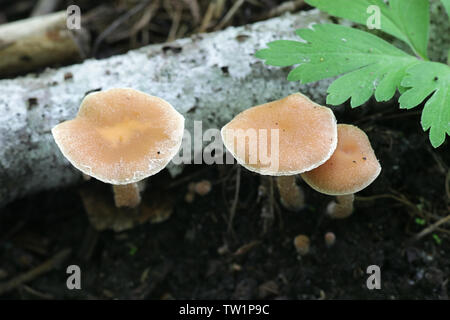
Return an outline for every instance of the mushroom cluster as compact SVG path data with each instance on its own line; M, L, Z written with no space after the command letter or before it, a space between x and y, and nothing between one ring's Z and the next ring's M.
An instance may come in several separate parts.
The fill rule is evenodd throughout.
M324 163L332 156L337 144L337 127L335 117L331 109L318 105L300 93L296 93L282 99L250 108L239 114L222 128L221 132L224 145L236 159L238 163L250 170L263 175L276 176L279 193L282 204L288 209L296 211L304 207L302 190L295 183L296 175L316 168ZM245 146L240 145L239 134L247 134L250 138L257 138L253 144L246 139ZM272 163L264 165L262 149L266 150L267 158L272 159ZM276 132L277 141L272 141L273 137L270 132ZM252 128L256 134L252 137L248 133ZM252 157L257 160L252 163L248 162ZM276 150L272 149L276 145Z
M345 218L353 212L354 193L362 190L374 181L381 171L381 167L377 159L366 134L360 129L351 125L337 124L333 112L328 108L315 103L299 92L282 99L247 109L238 115L222 128L222 139L228 151L234 156L238 163L250 170L263 175L277 176L277 183L281 203L285 208L297 211L304 206L304 197L294 178L300 173L304 181L314 189L324 194L337 196L336 200L329 204L327 210L332 218ZM262 165L262 150L267 150L267 158L275 160L277 166ZM267 132L277 130L277 144L273 142L274 137ZM252 136L248 132L251 128L258 133ZM252 157L257 161L249 162Z
M76 118L56 125L52 130L53 137L62 153L72 165L83 173L113 186L115 205L119 207L135 207L141 202L140 193L142 186L138 184L148 177L154 175L163 169L177 153L181 145L184 128L184 117L173 108L169 103L164 100L133 89L125 88L117 88L88 94L82 102Z

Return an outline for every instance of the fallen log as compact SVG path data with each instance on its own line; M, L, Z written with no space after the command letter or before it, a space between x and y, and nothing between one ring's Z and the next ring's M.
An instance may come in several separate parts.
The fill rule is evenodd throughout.
M194 120L203 120L203 130L210 128L220 128L236 114L248 107L285 96L300 89L314 100L323 102L327 84L323 82L304 86L286 80L287 71L279 68L269 68L253 56L255 51L274 39L295 39L294 29L308 26L308 24L328 21L326 15L315 10L272 19L262 22L209 34L201 34L167 44L149 46L103 60L87 60L81 64L56 69L49 69L37 75L32 74L14 79L0 81L0 206L31 193L69 185L81 180L81 174L67 162L58 149L51 135L51 128L61 122L74 117L85 94L93 90L105 89L113 87L131 87L164 98L186 117L186 129L191 130ZM174 174L178 169L173 165L170 170Z
M0 25L0 76L10 76L34 70L51 65L64 64L78 62L84 57L84 52L87 46L88 34L84 29L76 30L69 30L66 25L66 12L62 11L56 13L39 16Z
M203 131L209 128L220 128L236 114L251 106L280 98L299 90L319 103L323 103L330 80L305 85L285 80L289 69L268 67L254 57L254 52L265 46L267 42L279 39L298 39L293 31L317 23L329 22L326 15L315 10L284 16L253 24L209 34L201 34L167 44L147 46L121 55L102 60L87 60L81 64L56 69L49 69L37 75L33 74L9 80L0 80L0 207L15 199L40 191L70 185L82 180L81 174L69 164L59 151L51 135L51 128L61 122L74 117L85 94L91 91L116 87L130 87L164 98L186 117L186 129L192 133L194 120L202 120ZM431 35L430 56L438 57L447 36L447 32L438 32L444 25L443 9L432 9L432 20L436 21ZM168 169L173 175L181 171L180 166L169 165Z

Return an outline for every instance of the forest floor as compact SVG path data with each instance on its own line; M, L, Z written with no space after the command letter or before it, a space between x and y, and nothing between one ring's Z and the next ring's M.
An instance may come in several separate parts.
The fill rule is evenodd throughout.
M448 145L435 150L430 147L427 135L421 131L418 112L399 111L393 103L354 109L340 107L335 111L339 122L353 123L366 131L383 168L381 174L373 184L359 194L354 214L347 219L333 220L323 213L331 197L319 194L300 181L306 195L307 207L300 212L288 212L280 206L276 190L270 191L270 178L264 178L236 165L187 166L181 176L172 179L167 172L162 172L150 180L149 190L159 190L160 196L145 195L145 202L171 207L172 216L160 223L144 223L124 232L105 231L97 232L92 228L80 197L80 190L95 187L102 193L98 200L113 202L110 188L92 180L72 188L50 191L16 201L3 209L0 218L0 275L5 281L39 267L42 263L64 249L71 249L71 254L62 264L7 293L3 298L143 299L244 299L259 298L282 299L448 299L450 266L449 230L444 225L419 240L414 240L414 235L448 214L449 199L448 180L450 157ZM198 195L191 204L185 201L189 183L205 179L212 183L212 191L203 197ZM66 286L66 265L78 264L82 271L82 290L68 290ZM368 290L366 285L368 265L378 265L381 269L381 290ZM299 234L307 234L312 241L309 255L299 257L293 245L293 238ZM336 244L327 249L323 236L329 230L336 234ZM260 184L269 185L265 192L261 192Z

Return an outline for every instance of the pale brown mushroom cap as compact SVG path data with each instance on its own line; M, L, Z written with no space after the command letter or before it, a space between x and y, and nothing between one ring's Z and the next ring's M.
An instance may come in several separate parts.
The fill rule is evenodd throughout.
M297 251L300 255L305 255L309 253L310 247L310 240L308 236L304 235L299 235L294 238L294 245Z
M177 153L181 145L184 128L184 117L175 110L169 103L164 100L133 89L125 88L118 88L89 94L83 100L76 118L59 124L52 129L52 133L57 144L65 157L78 169L84 173L104 182L114 184L127 184L137 182L162 170Z
M372 183L378 176L381 170L381 167L377 159L366 134L356 126L344 124L338 124L338 144L336 149L331 158L322 165L315 169L301 174L304 181L314 189L322 193L329 195L341 195L352 194L362 190Z
M223 141L226 147L239 163L249 170L261 174L278 176L285 175L293 175L316 168L330 158L337 145L337 129L336 120L331 109L318 105L300 93L296 93L282 99L250 108L242 112L222 128L221 132ZM258 143L252 146L246 140L245 157L239 156L237 150L237 138L231 133L240 130L252 129L256 130L267 129L267 155L271 157L271 129L278 129L279 135L279 148L278 169L274 170L266 165L262 164L259 158L260 133L257 137ZM250 154L258 155L257 163L249 163Z

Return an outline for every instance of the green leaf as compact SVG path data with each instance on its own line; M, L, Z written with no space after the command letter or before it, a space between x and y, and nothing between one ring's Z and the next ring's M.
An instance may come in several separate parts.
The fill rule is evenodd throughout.
M410 109L415 107L425 100L430 94L434 93L425 104L422 114L421 123L424 131L430 129L429 137L432 145L436 148L445 141L446 135L450 134L450 67L442 63L430 62L421 62L405 70L407 74L401 83L402 86L411 88L402 94L399 100L400 108Z
M408 43L414 52L423 58L427 60L427 50L429 34L429 0L389 0L389 6L385 4L383 0L306 0L307 3L331 15L351 20L357 23L367 25L369 20L375 13L369 9L372 6L378 6L380 15L380 23L379 27L385 32L395 37ZM447 2L450 0L442 0Z
M441 1L444 6L448 16L450 19L450 0L441 0Z
M313 25L313 29L303 29L297 30L297 34L307 42L287 41L280 40L268 43L268 49L263 49L257 52L256 57L266 60L266 64L278 66L300 65L288 74L288 80L307 83L344 74L345 75L333 82L328 91L327 103L334 105L340 104L351 98L351 107L356 107L367 101L375 91L375 96L378 101L385 101L391 99L399 86L407 68L417 63L417 59L407 54L380 38L367 32L343 26L331 24Z

